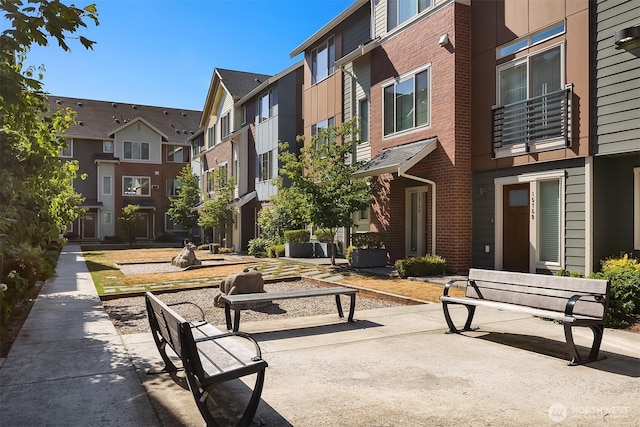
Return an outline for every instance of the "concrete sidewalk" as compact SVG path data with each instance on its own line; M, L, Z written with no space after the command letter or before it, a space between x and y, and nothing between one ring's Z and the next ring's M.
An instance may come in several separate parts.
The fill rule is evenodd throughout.
M423 304L356 312L356 323L349 324L331 315L241 324L241 330L251 333L259 342L269 366L255 425L278 426L505 426L584 425L637 426L640 415L640 337L635 333L606 329L600 354L607 358L586 366L568 367L561 325L517 314L478 309L476 316L479 331L462 335L447 335L440 304ZM150 333L118 336L100 303L77 246L65 246L58 268L58 278L44 288L0 372L0 425L131 426L200 426L204 424L180 373L172 378L169 374L149 375L146 371L162 369L161 360ZM249 389L242 381L235 381L228 399L244 398ZM578 344L587 342L589 330L576 332ZM454 313L463 317L464 307Z

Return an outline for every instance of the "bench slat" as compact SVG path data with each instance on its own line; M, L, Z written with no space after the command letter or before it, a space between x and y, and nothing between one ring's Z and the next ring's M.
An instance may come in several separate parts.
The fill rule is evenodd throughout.
M297 298L343 294L353 294L357 293L357 289L342 287L334 287L330 288L322 288L281 292L272 292L243 294L223 295L220 300L227 302L233 306L239 304L251 302L261 302L275 300L293 299Z
M608 283L606 280L582 278L546 275L538 274L535 275L535 282L532 282L532 273L523 273L475 269L469 269L469 280L504 283L508 283L516 285L533 286L544 288L572 291L581 294L606 294L608 289Z

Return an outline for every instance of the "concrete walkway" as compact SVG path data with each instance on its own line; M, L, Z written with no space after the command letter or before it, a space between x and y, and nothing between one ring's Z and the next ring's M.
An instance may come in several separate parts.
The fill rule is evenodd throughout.
M568 367L561 325L517 314L478 309L476 316L480 331L463 335L447 335L440 304L424 304L356 312L356 322L352 324L338 320L334 315L241 324L241 329L252 334L259 342L269 366L255 425L278 426L545 426L638 426L640 417L640 337L633 333L606 329L601 352L606 358L586 366ZM200 426L204 424L181 375L147 375L147 369L162 369L161 360L150 333L118 336L100 304L77 246L67 245L59 259L58 278L44 288L0 372L0 426L45 425L84 426ZM238 380L232 384L231 400L248 395L247 385ZM588 331L578 332L578 344L586 344Z

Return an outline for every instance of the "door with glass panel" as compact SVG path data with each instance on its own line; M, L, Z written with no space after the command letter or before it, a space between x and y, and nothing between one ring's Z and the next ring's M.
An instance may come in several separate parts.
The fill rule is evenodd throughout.
M506 271L529 272L530 268L529 262L530 256L530 236L529 232L530 228L529 215L529 193L530 183L519 184L506 186L503 187L503 269Z

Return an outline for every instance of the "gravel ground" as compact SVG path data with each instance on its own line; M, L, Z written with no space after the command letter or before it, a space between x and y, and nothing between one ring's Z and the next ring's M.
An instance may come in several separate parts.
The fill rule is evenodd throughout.
M241 322L246 322L264 320L275 320L281 318L300 317L336 313L335 298L331 297L324 297L304 298L275 301L271 304L256 309L244 310L241 316ZM144 297L128 297L103 301L104 306L119 334L130 334L148 332L149 328ZM219 292L217 288L205 288L158 295L166 303L186 301L195 303L203 309L207 321L214 325L225 325L224 309L214 306L214 298ZM402 305L395 302L358 295L356 299L356 313L361 310ZM291 282L269 283L264 286L266 292L275 292L316 288L316 285L302 281ZM186 305L173 307L188 320L196 320L199 315L197 310ZM342 303L346 314L349 306L349 297L343 296Z

